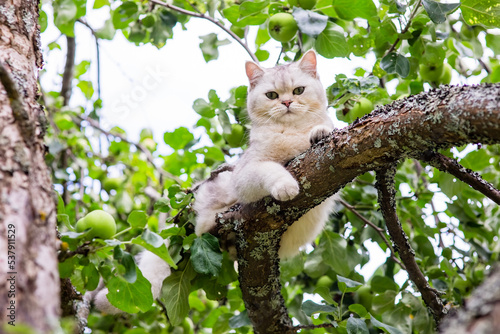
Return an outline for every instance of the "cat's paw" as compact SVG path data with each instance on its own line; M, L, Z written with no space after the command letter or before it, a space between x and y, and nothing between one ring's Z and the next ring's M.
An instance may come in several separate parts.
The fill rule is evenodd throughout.
M332 131L330 127L322 125L317 125L310 131L310 135L309 137L311 145L313 145L329 135Z
M270 192L272 197L280 201L287 201L292 199L298 195L299 191L299 186L295 179L291 178L292 179L282 179L275 183L272 187Z

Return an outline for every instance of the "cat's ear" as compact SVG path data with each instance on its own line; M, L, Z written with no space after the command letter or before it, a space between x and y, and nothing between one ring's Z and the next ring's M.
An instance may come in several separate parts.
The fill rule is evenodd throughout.
M256 82L259 78L263 76L264 72L264 71L260 66L253 62L249 61L247 61L245 65L246 73L250 83L251 87L255 86Z
M307 51L302 58L299 63L299 67L305 72L308 73L315 78L317 78L317 60L316 53L312 50Z

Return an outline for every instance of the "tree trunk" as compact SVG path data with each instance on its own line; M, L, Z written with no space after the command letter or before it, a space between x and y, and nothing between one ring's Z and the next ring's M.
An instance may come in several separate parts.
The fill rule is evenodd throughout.
M218 218L221 236L233 230L237 235L236 243L240 275L240 284L248 313L256 333L292 332L290 321L280 293L278 250L281 236L287 226L358 176L370 171L385 169L407 157L421 158L439 149L472 143L495 144L500 143L500 84L485 84L487 85L465 87L443 86L439 89L396 101L379 109L355 122L349 127L339 130L290 162L287 168L298 181L301 188L299 195L291 201L280 202L268 197L260 201L233 208ZM435 309L428 304L432 311L439 314L438 321L443 314L440 308ZM256 252L265 256L252 256Z
M60 313L58 268L57 263L56 212L51 180L44 160L45 148L43 141L46 125L46 118L42 108L37 101L37 69L42 66L38 20L38 0L7 0L0 3L0 223L0 306L0 327L12 325L27 325L39 332L51 332L57 327Z
M490 275L472 294L466 301L464 308L459 310L444 321L441 327L441 334L495 334L500 332L500 267L496 266Z

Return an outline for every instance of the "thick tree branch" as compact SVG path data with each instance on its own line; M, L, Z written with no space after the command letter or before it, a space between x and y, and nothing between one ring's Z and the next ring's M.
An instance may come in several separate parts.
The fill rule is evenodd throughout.
M397 166L393 165L388 168L384 168L377 171L377 182L376 186L378 191L379 204L391 237L402 260L406 267L410 279L417 287L421 294L424 301L431 311L438 324L440 320L445 314L443 304L436 289L430 287L425 277L416 263L414 252L410 244L407 236L402 227L397 215L396 210L395 196L396 192L394 178Z
M446 172L456 177L460 180L470 185L470 186L483 194L499 205L500 205L500 191L494 187L494 186L482 179L480 175L472 171L465 168L457 162L457 161L437 152L427 151L422 154L420 154L419 159L442 171Z
M290 321L280 293L278 246L278 240L288 224L292 223L311 208L317 205L363 173L390 165L417 152L433 151L444 148L479 142L486 144L500 143L500 84L484 84L486 85L458 87L447 86L391 103L364 117L346 128L335 131L331 135L291 161L286 167L298 181L301 188L299 195L291 201L280 202L268 197L257 202L236 207L231 211L217 215L221 234L232 231L236 232L241 287L249 316L252 321L256 333L272 333L272 329L284 333L290 332Z
M498 332L500 315L500 267L496 266L492 271L489 276L472 294L467 300L465 306L453 315L449 317L441 324L441 334L494 334Z

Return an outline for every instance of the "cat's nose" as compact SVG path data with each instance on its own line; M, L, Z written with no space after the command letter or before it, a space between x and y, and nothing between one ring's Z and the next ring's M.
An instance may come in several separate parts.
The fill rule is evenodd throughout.
M289 107L293 101L291 100L287 100L280 102L287 107L288 109Z

